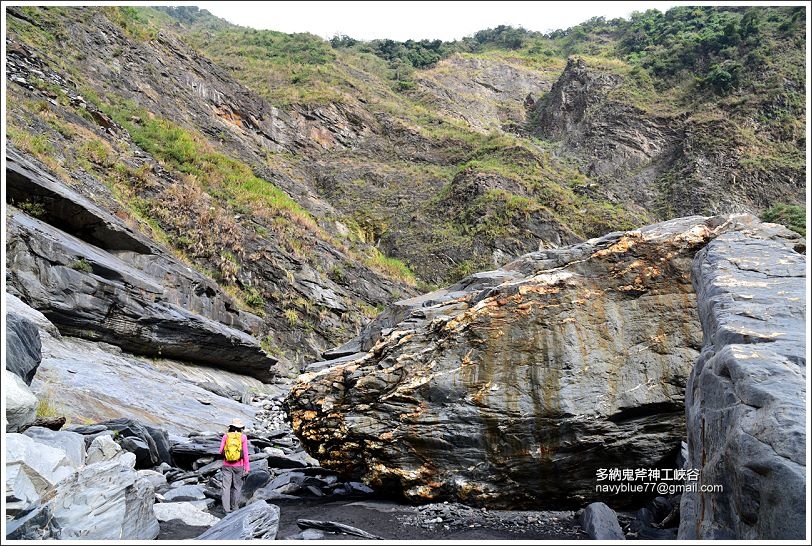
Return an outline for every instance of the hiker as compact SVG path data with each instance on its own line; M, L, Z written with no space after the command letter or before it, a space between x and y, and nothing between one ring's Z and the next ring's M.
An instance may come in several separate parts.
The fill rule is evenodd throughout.
M238 503L244 477L250 470L249 454L247 437L242 433L244 426L240 418L234 418L229 426L228 431L222 438L219 452L225 456L221 472L222 484L222 503L225 513L229 513L238 508Z

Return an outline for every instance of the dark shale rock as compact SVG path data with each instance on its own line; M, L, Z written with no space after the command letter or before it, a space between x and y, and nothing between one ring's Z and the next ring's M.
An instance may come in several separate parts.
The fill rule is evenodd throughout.
M6 313L5 365L6 369L18 375L26 384L30 386L42 358L41 349L41 342L36 325L27 319L14 313Z

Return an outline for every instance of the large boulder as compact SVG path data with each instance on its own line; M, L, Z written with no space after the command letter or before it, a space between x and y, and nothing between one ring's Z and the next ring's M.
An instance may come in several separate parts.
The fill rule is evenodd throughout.
M41 351L41 343L38 330L35 324L23 317L13 313L6 313L5 367L23 379L27 385L30 385L42 358Z
M154 489L147 479L138 479L135 467L135 454L124 453L114 459L83 466L60 483L48 505L53 515L52 521L55 528L55 538L72 540L119 540L125 537L129 540L152 540L158 535L159 526L152 509L154 502Z
M382 332L366 356L300 377L286 401L296 434L320 464L378 487L399 489L413 501L450 499L493 506L560 506L595 498L594 482L598 467L655 467L674 454L683 426L683 387L702 341L689 274L694 253L716 234L717 222L698 217L665 223L626 233L615 233L574 246L529 254L494 273L474 277L411 309L404 320Z
M699 472L681 501L680 539L802 540L806 529L806 331L805 257L780 240L753 240L740 233L727 233L717 238L698 254L694 267L694 282L699 301L699 314L704 334L703 350L692 371L686 390L686 410L688 433L688 468Z
M3 372L3 383L6 387L5 391L6 401L6 410L5 414L6 424L6 430L14 432L33 422L36 418L38 400L21 377L14 373L4 369Z
M777 230L749 216L679 219L623 233L614 233L573 246L529 254L466 288L446 290L443 298L424 297L424 305L413 307L404 320L379 332L376 343L359 358L301 376L293 385L286 401L294 432L321 465L379 488L399 491L415 502L446 499L492 506L559 507L599 499L594 480L599 468L673 468L684 429L684 387L702 342L690 273L694 254L722 232L746 230L765 237ZM633 501L629 495L616 503Z
M159 529L152 508L155 492L149 480L139 477L134 468L135 454L120 452L110 459L92 463L75 465L63 449L55 448L22 434L6 434L6 495L26 502L32 508L8 523L9 528L16 538L31 538L133 540L151 540L157 536Z

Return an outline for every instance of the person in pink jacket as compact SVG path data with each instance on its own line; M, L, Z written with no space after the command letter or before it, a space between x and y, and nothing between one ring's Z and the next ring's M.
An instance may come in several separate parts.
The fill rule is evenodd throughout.
M225 512L229 513L238 508L238 502L243 482L243 478L250 470L248 442L246 435L242 433L244 426L240 418L234 418L231 423L227 433L222 436L219 452L225 456L221 472L222 484L222 504ZM229 436L239 434L241 447L238 460L228 461L230 453L233 458L233 453L236 446L228 444Z

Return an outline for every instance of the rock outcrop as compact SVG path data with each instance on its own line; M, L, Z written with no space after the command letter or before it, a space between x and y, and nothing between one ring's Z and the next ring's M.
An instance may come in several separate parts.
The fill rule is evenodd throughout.
M468 58L458 55L454 55L437 63L436 67L416 73L416 81L420 93L425 96L444 113L467 123L472 127L482 131L497 129L514 130L524 125L526 113L525 108L527 98L548 91L560 73L560 67L555 66L543 71L529 67L519 59L504 60Z
M251 332L258 333L259 318L236 309L228 298L213 283L167 255L146 239L124 226L118 218L102 210L60 183L31 161L9 150L7 160L8 195L15 203L24 197L42 204L42 221L14 208L8 220L8 289L54 322L63 334L111 343L136 354L173 357L232 370L267 381L271 381L274 359L263 352Z
M224 370L165 359L149 359L124 353L116 346L61 335L48 319L13 295L7 293L6 302L9 310L37 325L42 343L42 360L27 397L10 396L7 400L7 420L19 427L33 422L39 397L53 412L71 419L74 423L87 420L102 421L124 418L135 419L143 424L155 443L156 454L160 461L170 461L169 442L162 432L151 428L156 426L171 433L187 433L193 431L225 428L232 418L238 417L248 424L253 423L260 410L249 403L254 395L281 396L281 385L263 383L257 379ZM30 389L18 377L19 391L26 392ZM10 413L13 408L21 412L19 420ZM13 394L10 386L6 393Z
M310 453L326 467L360 477L370 485L399 490L412 501L448 499L491 506L572 504L595 498L595 477L598 467L658 467L677 453L683 428L683 389L702 342L689 275L694 254L718 233L724 220L695 217L668 222L625 233L620 232L562 249L531 253L495 272L468 278L460 286L423 297L412 309L402 304L393 325L379 332L375 345L354 359L302 376L292 387L287 402L294 429Z
M594 487L597 468L673 468L685 427L683 393L689 373L700 352L701 338L691 277L694 254L721 233L739 233L744 241L751 237L799 240L791 231L745 216L678 219L560 249L531 253L495 272L467 279L462 285L424 297L410 309L402 303L370 348L369 336L350 349L367 351L302 376L292 387L287 402L295 433L321 465L360 478L370 485L397 490L413 501L447 499L491 506L563 505L599 499Z
M6 313L5 363L5 368L19 376L29 387L41 360L41 342L36 325L25 318L13 313Z
M749 165L747 160L751 144L733 120L716 114L709 119L668 107L667 98L663 108L641 107L628 97L639 88L644 93L657 94L649 81L634 81L631 74L572 58L551 90L531 108L528 118L530 132L541 138L557 142L562 154L577 160L583 173L595 181L579 189L586 194L601 195L610 200L651 213L655 219L696 214L718 214L751 212L779 202L802 203L799 181L804 179L804 167L799 163L777 162L769 168Z
M593 540L626 540L618 521L617 514L608 506L604 503L600 502L595 502L586 507L579 519L580 525Z
M753 240L735 232L721 235L698 254L693 272L705 342L701 354L691 374L686 391L686 414L688 430L688 468L699 470L698 481L687 483L697 488L682 495L679 539L740 539L751 540L804 539L806 527L806 343L805 256L779 240ZM720 486L721 490L700 490Z

